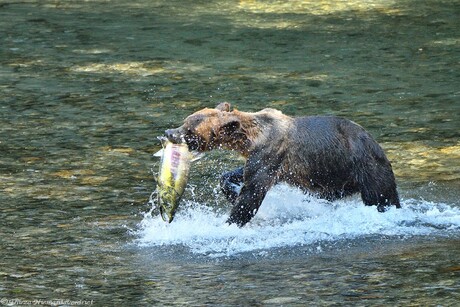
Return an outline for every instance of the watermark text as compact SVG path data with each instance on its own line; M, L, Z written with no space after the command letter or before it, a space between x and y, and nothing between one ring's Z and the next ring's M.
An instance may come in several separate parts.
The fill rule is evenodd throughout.
M41 299L27 300L12 298L14 299L0 298L0 305L9 306L19 306L23 305L28 306L82 306L89 306L94 304L96 302L93 300L88 300L80 299L82 300L59 299Z

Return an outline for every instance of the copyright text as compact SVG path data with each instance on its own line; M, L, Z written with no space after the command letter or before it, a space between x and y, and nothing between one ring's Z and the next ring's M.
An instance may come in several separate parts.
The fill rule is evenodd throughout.
M19 306L24 305L28 306L32 305L37 306L88 306L95 304L94 300L70 300L64 299L46 300L38 299L30 300L16 299L12 299L0 298L0 305L9 306Z

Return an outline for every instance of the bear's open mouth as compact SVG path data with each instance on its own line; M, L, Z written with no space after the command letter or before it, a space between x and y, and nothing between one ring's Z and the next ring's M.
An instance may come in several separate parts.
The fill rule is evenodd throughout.
M206 142L199 137L193 134L187 134L183 137L190 150L203 151L206 149Z
M179 131L179 129L169 129L165 131L165 137L171 142L176 144L183 143L184 143L184 134Z
M195 134L188 130L187 133L183 133L183 131L179 128L177 129L169 129L165 131L165 137L171 142L177 144L184 143L188 144L189 150L203 151L207 150L208 145L205 139Z

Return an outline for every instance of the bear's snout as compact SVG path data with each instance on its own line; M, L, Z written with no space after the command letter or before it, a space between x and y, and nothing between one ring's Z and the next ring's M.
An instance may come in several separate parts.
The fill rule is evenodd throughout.
M165 131L165 135L168 140L173 143L182 143L183 141L183 135L180 130L181 129L168 129Z

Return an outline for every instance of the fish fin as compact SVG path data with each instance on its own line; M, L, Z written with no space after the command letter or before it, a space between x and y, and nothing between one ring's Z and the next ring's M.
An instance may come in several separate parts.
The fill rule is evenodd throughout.
M161 149L152 155L155 157L159 157L161 158L163 154L164 150L164 148Z
M152 155L155 157L162 157L164 151L165 143L167 142L167 138L164 136L158 136L157 139L161 142L162 148L163 149L161 149Z
M191 151L192 157L191 162L195 162L195 161L199 160L205 156L205 153L201 152L199 152L193 151L192 153Z

